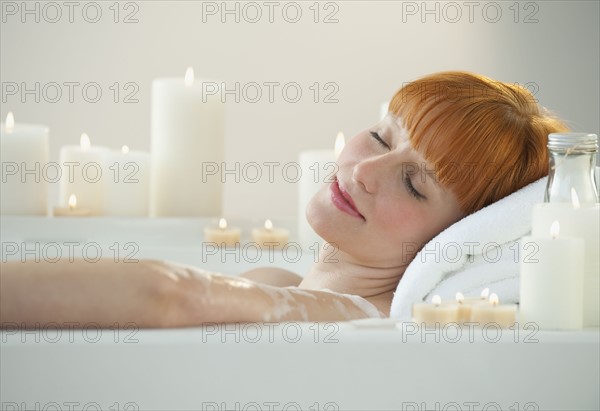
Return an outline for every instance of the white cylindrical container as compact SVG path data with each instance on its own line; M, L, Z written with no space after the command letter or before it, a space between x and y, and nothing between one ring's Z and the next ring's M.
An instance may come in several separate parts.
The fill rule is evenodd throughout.
M222 202L222 184L220 171L224 158L224 107L220 93L220 84L214 81L193 79L193 73L189 68L185 78L166 78L154 80L152 86L152 130L151 199L150 212L152 216L217 216L221 214Z

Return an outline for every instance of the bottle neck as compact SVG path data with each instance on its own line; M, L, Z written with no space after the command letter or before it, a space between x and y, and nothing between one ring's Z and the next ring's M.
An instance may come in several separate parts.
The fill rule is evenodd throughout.
M548 183L545 195L545 202L561 202L572 203L572 188L576 193L577 197L581 205L588 205L598 203L599 201L598 193L595 181L595 151L581 152L576 151L566 152L563 150L550 150Z

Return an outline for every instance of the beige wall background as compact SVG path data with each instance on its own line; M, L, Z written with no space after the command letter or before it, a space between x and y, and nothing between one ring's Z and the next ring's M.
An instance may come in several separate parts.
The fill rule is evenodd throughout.
M459 69L477 72L505 81L527 85L541 103L563 117L575 130L599 133L599 1L471 2L339 1L331 2L214 2L186 1L2 2L0 78L3 86L0 114L4 120L8 111L14 111L17 121L50 125L51 161L57 161L59 147L77 142L82 131L88 133L94 143L116 148L125 143L134 149L150 150L150 86L153 78L183 75L187 66L193 66L197 76L224 81L228 87L279 82L271 102L265 85L259 102L228 97L226 108L226 161L231 164L296 161L301 150L332 148L337 131L342 130L348 138L378 120L380 103L388 99L404 82L434 71ZM259 182L235 181L230 175L225 181L224 214L233 217L265 218L295 217L297 212L297 187L280 176L279 167L271 183L265 175ZM41 89L52 81L61 85L62 97L53 103L54 92L35 101L35 94L9 95L7 88L12 82L33 89L37 81ZM288 102L281 93L284 83L297 83L303 95L297 103ZM103 96L95 103L84 100L83 86L90 83L98 84ZM65 83L77 82L71 103ZM124 103L128 95L138 102ZM86 96L94 98L93 86ZM327 95L336 102L324 102ZM115 88L120 91L115 103Z

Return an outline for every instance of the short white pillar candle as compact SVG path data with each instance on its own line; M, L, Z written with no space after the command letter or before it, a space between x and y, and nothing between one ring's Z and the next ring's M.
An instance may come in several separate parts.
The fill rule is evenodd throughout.
M520 301L520 319L521 323L532 322L537 324L540 329L559 330L568 330L581 329L583 325L583 279L584 241L579 238L559 237L560 225L556 220L551 226L551 236L546 238L529 236L523 238L521 242Z
M532 216L532 237L542 237L547 235L553 221L558 221L560 225L560 231L561 237L571 237L583 239L584 243L583 248L584 252L583 261L583 306L584 326L593 327L600 327L600 204L579 204L576 193L572 191L572 203L542 203L534 205ZM566 257L565 251L562 255Z
M83 132L80 138L80 144L64 146L60 150L60 164L63 170L62 177L60 183L60 203L63 207L68 205L69 196L74 193L77 195L77 201L80 207L89 209L93 215L104 215L105 187L106 181L109 177L104 166L109 149L105 147L92 146L89 136Z
M4 215L47 215L47 209L48 177L45 172L49 173L53 170L47 170L48 160L48 138L49 130L46 126L15 123L13 113L9 112L5 123L0 124L0 153L2 169L0 204L0 213Z

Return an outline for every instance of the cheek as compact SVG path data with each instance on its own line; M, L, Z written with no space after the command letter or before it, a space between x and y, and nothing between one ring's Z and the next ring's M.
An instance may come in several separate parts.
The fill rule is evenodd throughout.
M385 221L380 221L384 235L388 236L390 242L395 241L395 243L404 246L411 245L407 249L414 250L419 249L451 224L459 219L449 215L442 209L437 209L429 208L420 204L411 204L409 199L407 204L405 204L394 211L390 210L389 218Z
M377 217L375 223L378 227L378 231L383 235L392 243L405 242L422 242L426 235L425 233L429 231L427 226L429 220L425 211L417 205L410 204L410 199L399 202L389 202L381 207L380 211L376 213Z

